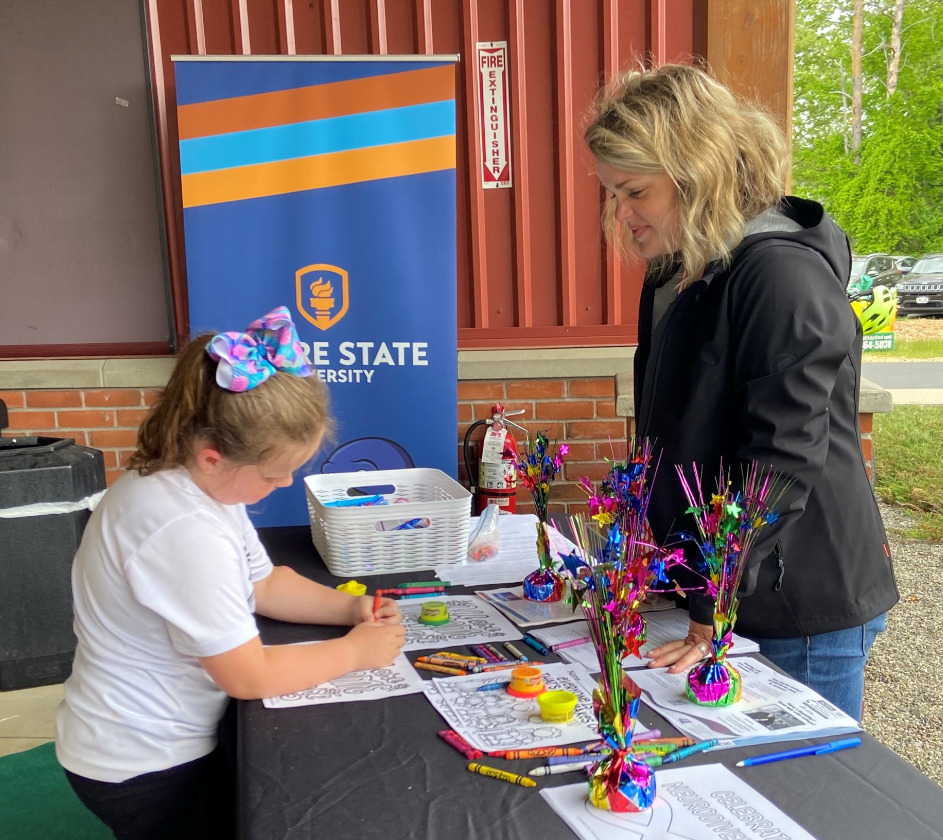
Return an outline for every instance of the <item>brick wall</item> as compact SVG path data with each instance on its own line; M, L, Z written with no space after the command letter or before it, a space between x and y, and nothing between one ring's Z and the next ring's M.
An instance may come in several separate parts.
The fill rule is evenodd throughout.
M508 412L525 408L524 416L511 418L532 433L543 431L553 441L566 442L569 448L562 471L551 491L550 512L575 512L585 507L586 495L575 483L585 475L596 481L608 471L605 459L625 457L628 426L626 418L616 416L614 377L608 376L596 378L460 381L458 387L458 456L460 482L469 483L464 466L463 441L467 429L474 421L491 417L491 408L494 402L502 402ZM530 493L519 485L517 495L517 512L533 512ZM471 453L472 471L477 470L477 447ZM480 441L484 430L483 426L475 432L472 441ZM523 432L511 429L518 442L522 442Z
M458 387L457 461L460 481L468 485L462 446L466 430L476 420L490 418L492 403L501 401L509 411L525 408L525 415L515 419L532 432L544 431L551 440L565 441L571 449L552 493L552 512L576 512L585 502L585 495L575 483L585 475L596 481L607 472L606 458L623 459L633 422L631 417L617 416L613 376L594 378L460 381ZM156 389L129 388L87 389L29 389L0 391L9 411L8 436L28 434L74 438L76 442L103 451L108 485L119 475L135 443L138 426L160 391ZM863 411L859 416L864 460L873 486L875 471L872 439L873 413ZM529 492L519 487L517 497L518 511L532 512ZM477 446L471 451L473 472L477 467ZM482 439L483 427L472 438L473 445ZM519 442L523 433L513 430Z
M112 389L0 390L0 397L8 406L9 428L5 431L6 436L29 435L74 438L76 442L102 451L109 486L120 474L125 462L135 445L138 427L149 407L155 401L159 391L154 389L127 388Z

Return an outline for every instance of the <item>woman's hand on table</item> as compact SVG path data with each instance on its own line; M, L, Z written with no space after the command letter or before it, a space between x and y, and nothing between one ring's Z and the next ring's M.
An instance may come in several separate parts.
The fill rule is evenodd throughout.
M668 667L668 673L683 673L707 657L710 652L713 633L713 626L701 624L691 621L689 625L689 632L685 639L668 642L652 650L647 655L649 668Z

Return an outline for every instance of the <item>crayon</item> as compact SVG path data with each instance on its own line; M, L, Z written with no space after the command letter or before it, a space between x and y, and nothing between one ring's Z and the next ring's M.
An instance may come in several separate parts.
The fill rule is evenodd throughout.
M522 638L525 643L542 655L546 656L550 654L550 649L536 639L526 634Z
M504 643L505 648L512 656L521 661L525 662L529 661L527 656L518 648L510 643Z
M475 690L480 691L487 691L498 690L506 688L509 684L509 682L497 682L493 683L490 683L480 686Z
M657 767L662 765L680 760L696 753L708 750L716 746L718 742L716 739L709 739L698 743L692 746L682 748L665 756L656 756L651 758L645 759L645 763L651 766Z
M500 660L495 657L489 650L482 645L475 644L477 645L471 645L472 650L479 655L486 659L490 664Z
M443 666L451 668L458 668L464 671L470 671L475 665L468 661L436 656L419 656L416 661L419 662Z
M383 590L385 594L406 595L413 595L429 593L439 593L444 592L445 586L428 586L426 587L392 588Z
M402 589L408 589L426 587L448 587L452 585L449 581L420 581L416 582L402 582L397 584L395 588Z
M575 756L586 755L585 749L578 747L544 747L540 748L535 748L515 750L509 750L502 753L489 753L489 755L500 757L507 759L519 759L548 758L552 756Z
M494 645L486 643L482 645L495 656L497 660L502 662L509 661L507 656Z
M591 640L587 637L585 638L581 638L569 640L557 643L550 646L551 650L555 651L583 644Z
M376 590L373 602L372 610L375 621L377 618L377 614L380 607L381 597L384 591L381 589Z
M484 756L481 751L474 748L469 744L457 733L452 730L442 730L437 733L439 737L464 756L467 760L471 761Z
M543 662L531 662L523 663L516 661L507 661L505 662L499 662L489 663L488 665L476 666L470 669L470 673L486 673L495 671L513 669L523 664L532 665L543 665Z
M584 771L595 763L593 760L588 760L577 763L541 766L530 770L528 775L534 776L551 775L582 770Z
M438 651L433 654L433 656L467 661L473 664L486 664L490 661L483 657L477 656L469 656L455 653L448 651Z
M432 671L445 674L465 676L467 672L461 669L438 665L418 661L414 663L414 667L418 669Z
M505 781L510 783L528 787L536 787L536 783L532 779L495 768L475 763L470 763L466 768L471 772Z
M547 764L552 766L562 764L571 764L583 762L590 760L594 762L601 760L604 756L601 754L595 754L598 756L589 760L586 753L582 753L579 755L573 755L551 756L547 757Z

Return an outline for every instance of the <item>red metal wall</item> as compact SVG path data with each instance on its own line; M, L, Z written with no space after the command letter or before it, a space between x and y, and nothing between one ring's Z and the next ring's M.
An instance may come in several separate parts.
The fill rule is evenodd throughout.
M619 266L601 239L599 225L600 190L581 138L584 116L603 79L634 61L686 60L695 52L694 0L469 0L147 0L148 28L178 334L186 335L185 273L172 55L459 54L457 67L458 205L458 322L460 347L529 347L635 343L637 333L636 304L641 272ZM513 188L482 190L478 138L477 69L473 57L477 41L508 42Z

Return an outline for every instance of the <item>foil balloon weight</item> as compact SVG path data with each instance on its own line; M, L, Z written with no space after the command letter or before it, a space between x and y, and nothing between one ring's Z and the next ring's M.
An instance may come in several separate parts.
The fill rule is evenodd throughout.
M631 746L642 691L623 669L623 659L637 654L646 637L646 627L639 610L651 586L657 581L667 581L666 569L682 560L682 552L668 550L654 544L646 519L654 472L651 445L646 442L635 445L626 463L615 464L599 489L587 479L579 481L590 497L590 516L569 517L576 549L563 559L569 591L567 599L574 609L582 607L601 673L594 694L594 707L599 733L609 752L590 768L588 799L597 808L621 812L636 812L650 808L655 799L655 777L653 768L633 756Z
M761 529L778 520L774 508L789 485L773 469L761 468L754 462L743 472L740 489L735 490L721 468L716 490L708 501L704 500L700 473L695 465L693 483L689 482L680 466L676 468L690 506L685 513L694 517L699 537L687 537L698 544L703 562L699 570L705 581L705 591L715 599L712 642L707 657L688 672L685 693L688 699L699 705L720 707L739 702L742 692L742 675L727 661L738 605L737 594L748 556Z
M566 443L558 447L550 444L546 435L539 430L535 437L527 436L519 461L515 465L522 484L531 492L537 518L537 551L539 566L535 571L527 575L523 582L523 594L527 599L543 602L560 601L565 593L565 580L555 569L547 529L549 525L549 500L551 487L562 467L562 457L569 453Z
M725 658L731 645L732 627L728 626L725 632L717 633L716 626L710 654L707 659L696 666L688 673L685 690L686 696L695 703L706 706L728 706L739 701L742 693L742 681L740 673Z
M619 706L623 699L628 700L625 716L621 715L605 700L605 688L602 684L594 692L594 708L602 737L611 750L602 760L590 768L589 787L589 800L595 807L616 812L638 812L650 808L654 802L656 793L655 769L644 762L633 757L629 749L635 724L640 695L640 691L634 682L624 675Z
M523 585L524 596L532 601L549 602L561 600L565 592L565 579L553 569L553 561L549 546L549 537L547 531L547 523L538 520L537 527L537 550L539 562L539 567L524 578Z

